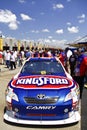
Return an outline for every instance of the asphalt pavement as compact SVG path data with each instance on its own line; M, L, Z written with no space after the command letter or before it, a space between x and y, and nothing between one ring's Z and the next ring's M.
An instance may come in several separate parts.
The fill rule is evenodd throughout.
M0 72L13 71L11 70L10 69L5 66L7 65L0 64ZM20 66L19 68L17 64L16 66L16 70L20 69Z

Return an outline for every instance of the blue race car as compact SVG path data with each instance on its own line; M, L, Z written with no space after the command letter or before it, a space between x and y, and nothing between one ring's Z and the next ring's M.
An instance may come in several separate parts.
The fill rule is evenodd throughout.
M17 75L15 75L13 79L9 82L6 91L6 110L4 114L4 120L15 123L24 124L44 125L56 125L74 123L79 121L80 120L79 107L79 87L78 85L66 71L61 63L58 58L54 57L49 57L51 58L45 57L32 57L34 58L29 58L24 64Z

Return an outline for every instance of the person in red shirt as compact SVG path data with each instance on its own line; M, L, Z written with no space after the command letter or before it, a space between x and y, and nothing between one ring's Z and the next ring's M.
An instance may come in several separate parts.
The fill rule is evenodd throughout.
M63 50L60 50L59 55L58 54L59 59L63 65L64 67L65 65L65 54Z
M80 66L80 76L84 76L86 74L87 70L87 55L84 54L84 56L82 62Z
M84 86L84 81L85 75L87 72L87 54L86 56L82 49L79 49L78 52L78 58L76 63L75 72L75 76L73 77L78 84L79 84L80 90L80 98L82 98L82 94Z

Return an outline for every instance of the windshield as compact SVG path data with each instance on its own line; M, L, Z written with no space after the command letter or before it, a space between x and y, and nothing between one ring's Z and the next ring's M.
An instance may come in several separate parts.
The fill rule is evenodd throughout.
M32 61L34 60L30 61L27 61L23 67L21 72L23 73L36 74L51 74L60 73L64 73L64 72L63 68L59 62L55 60L56 61L52 60L38 60Z

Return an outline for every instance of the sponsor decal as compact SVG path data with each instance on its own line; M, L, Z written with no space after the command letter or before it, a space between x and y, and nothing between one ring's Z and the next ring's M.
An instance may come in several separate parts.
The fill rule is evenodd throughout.
M27 106L26 109L33 110L53 110L57 107L55 106Z
M18 79L16 83L17 84L30 84L28 85L33 84L34 84L38 86L41 86L47 84L68 84L68 83L67 79L51 78L46 78L41 77L37 78L32 78L22 79Z
M39 76L33 77L35 76L28 76L24 77L21 77L17 79L14 79L11 84L13 87L21 88L19 87L24 88L31 88L42 87L45 88L43 87L47 88L54 87L56 88L61 87L67 87L72 85L74 83L72 81L67 79L68 78L57 76L52 76L54 77L50 76L49 77L45 76L43 77Z

